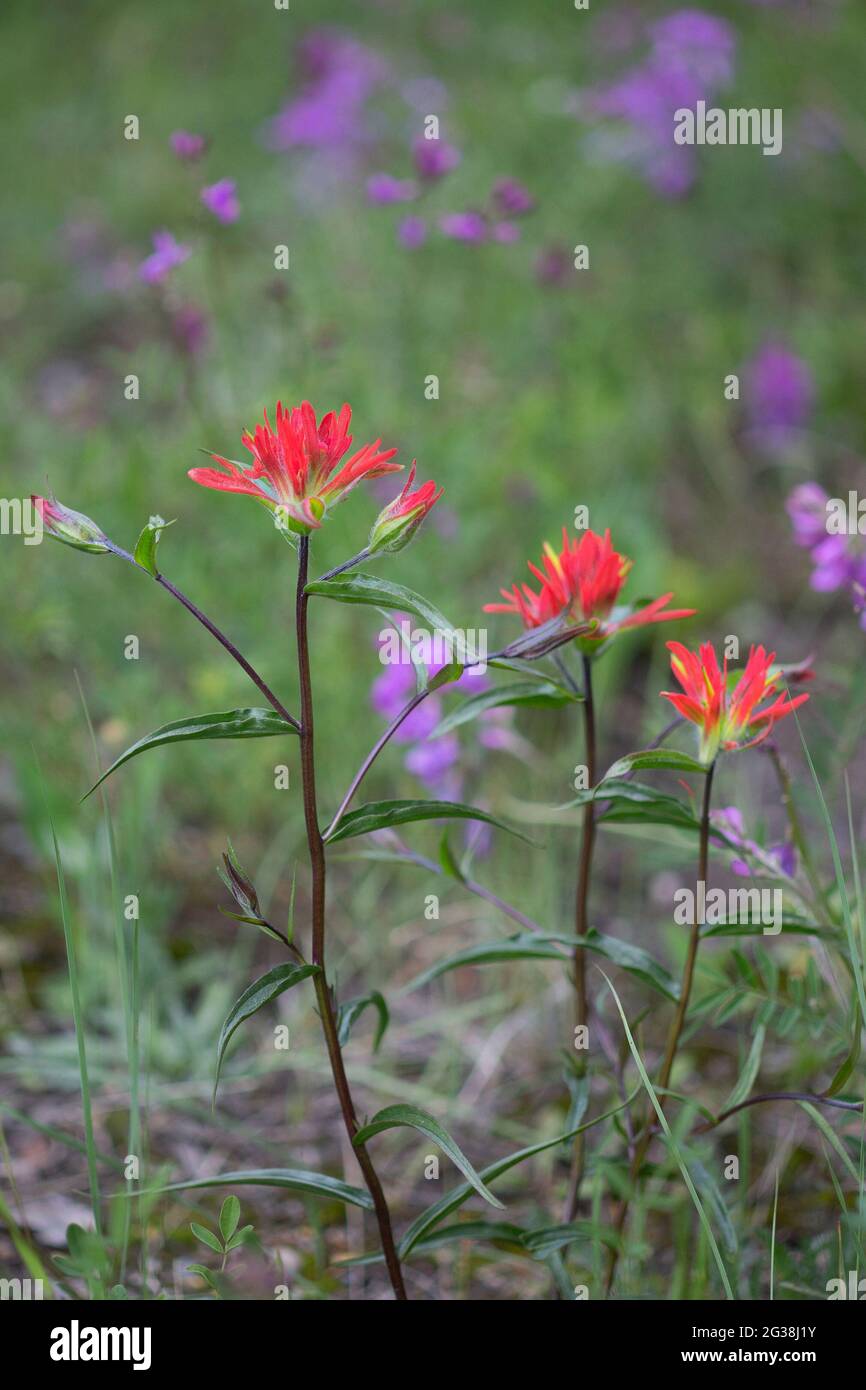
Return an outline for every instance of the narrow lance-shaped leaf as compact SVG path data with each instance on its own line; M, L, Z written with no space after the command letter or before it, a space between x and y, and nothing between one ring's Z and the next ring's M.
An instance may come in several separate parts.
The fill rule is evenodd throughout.
M188 717L166 724L142 738L128 748L91 787L82 799L86 799L117 769L134 757L149 749L178 742L204 740L215 740L268 737L297 733L296 729L272 710L261 708L243 708Z
M431 628L441 633L450 632L454 630L443 614L431 603L422 596L405 587L366 573L343 574L330 580L310 582L306 587L306 594L324 596L343 603L359 604L409 612L425 620Z
M556 1136L523 1148L485 1167L480 1176L487 1182L491 1182L514 1167L535 1156L570 1140L578 1134L602 1123L629 1106L640 1092L637 1088L628 1098L611 1109ZM399 1256L404 1259L424 1235L461 1206L471 1196L473 1189L469 1182L461 1184L452 1192L439 1199L419 1215L406 1230L399 1246Z
M533 843L517 829L480 808L450 801L428 800L388 800L363 805L343 817L332 834L326 837L326 842L332 844L348 838L408 823L429 820L459 819L482 821L509 832L528 843Z
M224 1186L258 1186L288 1189L302 1194L334 1199L368 1210L373 1210L372 1200L365 1190L352 1186L333 1176L303 1169L274 1168L231 1171L209 1177L192 1179L131 1193L123 1192L119 1196L161 1195L167 1193Z
M248 987L233 1006L223 1025L218 1042L216 1068L213 1096L215 1101L222 1063L227 1045L237 1028L266 1004L301 981L317 973L320 967L314 965L283 964L272 969Z
M457 968L469 965L481 965L519 959L552 959L568 962L562 948L583 949L605 957L674 1001L679 997L679 983L648 952L637 946L591 929L585 936L532 933L526 933L496 941L477 944L437 962L408 984L405 990L412 991Z
M630 753L618 760L607 770L604 780L619 778L636 771L659 770L707 775L710 766L697 759L677 750L658 748Z
M487 1188L468 1159L445 1129L428 1113L413 1105L399 1104L384 1108L366 1125L359 1130L352 1141L356 1147L382 1131L397 1127L411 1127L425 1135L435 1143L447 1154L473 1187L490 1205L500 1209L504 1206Z
M468 697L446 715L432 733L433 738L441 736L497 707L526 705L536 707L555 707L575 702L575 697L555 683L529 680L504 684Z
M747 1099L753 1086L759 1070L766 1032L765 1024L758 1024L755 1033L744 1067L730 1095L721 1110L726 1111L737 1106Z
M373 991L369 994L346 1002L340 1005L338 1012L338 1040L342 1047L347 1041L355 1022L367 1008L374 1007L378 1015L373 1044L373 1051L377 1052L390 1020L388 1006L382 994L378 991Z

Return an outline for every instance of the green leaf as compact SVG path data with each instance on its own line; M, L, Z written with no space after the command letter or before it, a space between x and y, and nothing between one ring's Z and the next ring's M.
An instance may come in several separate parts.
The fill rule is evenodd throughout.
M485 1167L480 1176L487 1182L491 1182L512 1168L535 1156L570 1140L580 1133L602 1123L629 1106L640 1092L637 1088L626 1100L591 1120L584 1122L575 1128L517 1151ZM398 1254L404 1259L422 1238L442 1220L460 1207L471 1195L474 1187L466 1181L423 1211L408 1227L400 1243Z
M247 1243L254 1230L253 1224L249 1224L241 1228L241 1229L227 1241L226 1247L226 1251L229 1252Z
M658 748L631 753L616 761L607 771L604 780L621 778L630 772L648 770L658 770L707 775L710 766L680 751L662 748Z
M479 965L518 959L556 959L568 963L561 947L585 949L605 957L674 1001L679 997L679 984L654 958L641 948L613 937L600 934L593 929L584 937L570 935L526 933L497 941L477 944L436 963L405 986L407 992L417 989L443 974L465 965Z
M117 769L132 758L149 749L176 742L217 739L256 738L297 733L296 729L272 710L259 708L244 708L200 715L168 723L142 738L128 748L93 785L81 800L86 799Z
M439 862L445 874L462 883L466 881L465 876L454 855L448 840L447 832L445 832L440 840L439 849Z
M831 1098L842 1090L854 1070L860 1057L862 1028L859 1007L855 1001L853 1035L851 1047L825 1092L823 1093L825 1097Z
M443 633L455 630L443 614L422 596L404 587L365 573L358 572L338 576L330 580L310 582L304 591L310 595L321 595L339 602L365 605L409 612L425 620L431 628Z
M518 830L481 809L457 802L433 800L387 800L367 804L345 815L339 822L333 833L325 838L327 843L336 843L341 840L408 823L427 820L462 819L482 821L509 832L528 843L533 843Z
M202 1243L216 1253L221 1255L223 1252L223 1246L217 1236L208 1229L195 1222L190 1222L190 1228L194 1236Z
M354 1135L353 1143L356 1147L384 1130L404 1126L416 1129L434 1142L447 1154L473 1187L490 1205L500 1209L504 1206L487 1188L469 1161L445 1129L428 1113L413 1105L399 1104L384 1108Z
M568 805L576 808L594 801L599 807L597 822L641 823L664 824L690 830L698 830L701 824L689 804L677 797L659 792L653 787L637 782L614 779L605 779L593 789L583 790Z
M737 1106L748 1098L759 1070L766 1033L766 1027L762 1024L757 1024L748 1056L742 1071L729 1097L720 1110L726 1111Z
M160 577L156 562L157 549L163 530L175 522L165 522L160 516L152 516L141 532L134 550L133 556L134 562L149 572L155 579Z
M240 1217L240 1203L237 1197L230 1194L224 1201L221 1208L219 1219L219 1225L224 1244L228 1242L236 1231Z
M266 1004L304 979L318 973L319 967L315 965L283 964L272 969L248 987L232 1007L222 1027L217 1046L217 1058L213 1097L215 1101L222 1063L227 1045L237 1028Z
M561 687L549 681L522 680L490 689L468 697L446 715L429 737L436 738L478 717L487 711L502 706L556 707L575 702L575 697Z
M233 1171L205 1178L192 1179L138 1192L124 1193L123 1196L157 1195L174 1192L215 1187L226 1185L241 1186L248 1185L289 1189L301 1193L333 1199L368 1210L373 1210L373 1203L367 1191L352 1186L335 1177L307 1170L273 1168Z
M444 686L460 679L467 667L460 662L454 661L444 666L430 678L426 685L427 690L432 693Z
M367 995L353 999L339 1006L337 1021L339 1042L341 1047L345 1045L355 1022L368 1007L374 1006L379 1014L373 1044L373 1051L377 1052L390 1020L388 1006L382 994L378 991L373 991Z
M218 1292L218 1284L212 1272L204 1266L200 1264L193 1264L187 1267L188 1272L197 1274L213 1289Z

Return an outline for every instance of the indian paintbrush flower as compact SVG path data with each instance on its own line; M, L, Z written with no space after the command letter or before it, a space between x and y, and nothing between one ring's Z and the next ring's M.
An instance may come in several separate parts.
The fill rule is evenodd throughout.
M540 582L539 593L526 583L501 592L505 602L484 605L487 612L512 612L519 616L527 629L537 628L561 616L577 623L594 621L597 625L594 631L577 639L580 650L590 655L619 630L648 624L692 616L695 610L687 609L666 610L666 606L672 597L670 592L638 608L614 606L633 562L613 549L609 529L601 536L590 530L571 540L563 527L563 546L559 553L546 543L541 569L530 562L528 567Z
M381 440L363 446L342 463L353 441L348 432L352 409L345 403L338 414L327 412L318 424L313 406L307 401L292 409L276 404L276 428L272 428L267 413L252 434L245 432L241 440L253 457L252 468L212 455L223 468L194 468L188 475L201 485L225 491L251 495L274 512L279 522L292 532L307 535L320 526L323 515L360 482L401 470L403 465L391 462L397 449L381 450Z
M80 550L92 553L106 553L111 551L112 547L98 525L87 516L63 506L56 499L32 495L31 500L42 521L44 533L53 538Z
M416 464L413 460L408 478L401 492L380 513L371 531L368 546L370 553L394 553L403 549L410 541L425 518L442 494L442 488L437 492L435 483L430 479L412 492L416 471Z
M671 641L667 645L672 654L670 666L684 693L661 692L683 718L697 725L700 733L699 755L702 762L711 764L720 751L732 751L756 745L767 737L775 723L789 714L809 698L808 692L792 698L784 693L778 693L782 670L774 666L775 652L767 653L763 646L751 647L746 665L738 679L735 672L729 676L726 656L720 668L713 644L704 642L696 653L679 643ZM770 703L758 708L767 699Z

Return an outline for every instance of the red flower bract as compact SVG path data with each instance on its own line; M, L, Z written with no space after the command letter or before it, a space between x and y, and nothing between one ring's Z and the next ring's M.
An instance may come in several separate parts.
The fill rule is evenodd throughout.
M672 654L671 667L684 693L661 692L684 718L697 725L700 731L700 756L703 762L711 763L720 750L730 751L755 745L767 737L774 724L809 699L808 692L792 698L783 693L778 695L780 671L772 669L776 653L767 653L763 646L752 646L744 670L730 692L726 657L720 667L712 643L703 643L697 652L690 651L680 643L671 641L667 645ZM770 704L758 709L760 702L775 695Z
M514 585L512 590L500 590L506 602L485 605L485 612L516 612L528 629L536 628L562 614L579 622L595 620L598 625L595 632L578 640L581 647L589 653L615 633L626 628L691 616L695 609L664 610L673 595L669 592L638 609L613 610L632 562L613 549L609 529L601 536L590 530L570 540L563 527L563 545L559 554L547 543L544 548L543 571L529 561L529 569L541 583L538 593L528 584Z
M359 482L403 469L402 465L391 462L397 449L382 450L380 439L357 450L338 468L353 443L348 431L352 409L345 403L339 413L327 412L318 424L313 406L305 400L300 407L288 409L277 403L275 429L264 412L264 424L257 425L253 433L245 432L241 440L254 459L250 468L213 454L221 468L197 468L189 471L190 478L204 486L254 496L280 516L290 530L304 534L319 527L325 511L347 494Z

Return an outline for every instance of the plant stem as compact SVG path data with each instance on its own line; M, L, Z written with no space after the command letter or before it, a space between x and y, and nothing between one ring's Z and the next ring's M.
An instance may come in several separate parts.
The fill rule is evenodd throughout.
M656 1087L660 1107L664 1109L667 1091L688 1011L700 938L700 926L696 905L695 908L677 1008L670 1027L663 1061ZM711 794L715 767L713 762L706 773L700 829L697 883L706 887L708 868ZM631 1186L636 1184L653 1135L649 1117L645 1128L635 1147L630 1170ZM619 1247L610 1247L605 1294L610 1295L618 1260ZM620 1205L614 1228L618 1237L624 1231L630 1200L626 1198Z
M595 802L589 799L584 806L576 895L575 918L575 935L585 937L588 931L588 903L595 832ZM596 735L591 663L591 657L583 655L583 700L586 762L589 788L594 788L596 780ZM582 1132L575 1137L567 1198L564 1211L564 1222L573 1222L577 1210L585 1163L585 1137ZM573 955L573 979L575 999L575 1028L585 1027L588 1021L585 949L577 945ZM584 1076L586 1069L585 1057L578 1053L578 1076Z
M359 1127L339 1042L332 994L325 971L325 935L326 867L324 845L318 822L315 773L313 704L307 630L308 596L305 592L308 574L309 537L300 537L296 607L296 626L301 705L300 747L305 821L312 877L312 962L320 968L313 978L333 1078L348 1138L352 1144ZM381 1184L365 1144L353 1146L374 1205L384 1257L395 1298L404 1301L407 1297L393 1235L389 1210Z
M328 581L345 572L367 559L370 555L370 549L366 547L348 560L326 572L320 576L317 582L320 583Z
M431 693L428 687L413 696L379 738L364 760L352 781L325 833L326 840L332 836L361 784L377 757L403 722L427 697Z
M299 721L287 710L244 656L215 624L184 594L162 575L156 575L156 581L188 610L224 648L247 674L276 712L299 732L300 728ZM108 542L112 553L141 569L131 554L112 542Z

